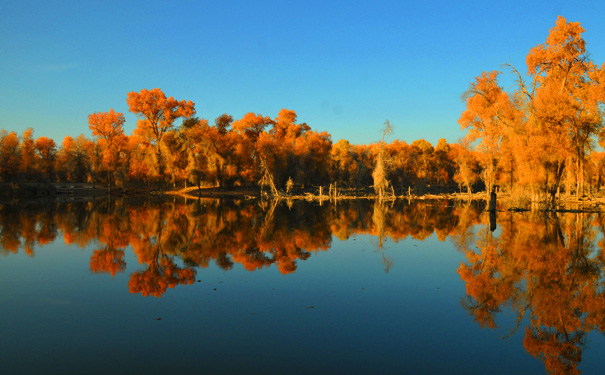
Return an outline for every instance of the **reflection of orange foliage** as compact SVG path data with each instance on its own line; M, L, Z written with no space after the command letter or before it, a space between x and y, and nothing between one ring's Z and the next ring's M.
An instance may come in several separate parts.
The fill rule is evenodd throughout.
M436 231L445 235L457 234L458 225L463 232L476 221L479 208L455 207L445 204L424 203L416 205L399 203L392 207L382 206L376 211L373 201L344 201L335 206L327 204L320 206L303 202L294 202L289 205L276 203L248 204L244 201L223 201L211 199L201 199L197 201L126 202L114 201L77 202L57 205L36 211L38 207L0 212L1 240L6 248L16 252L23 242L30 253L35 243L43 244L52 241L60 233L67 244L76 244L84 249L92 240L102 246L91 255L90 268L93 272L107 272L113 275L126 269L124 249L131 248L140 264L145 265L146 269L132 274L129 289L135 293L157 296L173 286L192 283L197 268L203 268L212 263L227 271L238 264L251 271L275 265L279 273L288 274L297 271L297 262L307 260L314 252L330 249L333 231L344 237L364 233L385 236L397 241L410 236L421 239ZM20 220L14 220L14 215L20 215Z
M513 291L513 285L516 280L512 278L501 278L497 271L501 258L498 251L497 242L488 240L484 243L479 241L478 245L481 249L481 255L471 251L467 252L467 256L469 260L469 264L462 264L458 270L461 278L466 284L466 289L467 295L473 298L476 303L469 307L476 321L483 327L495 328L494 314L500 311L500 307L504 302L510 298Z
M296 269L296 259L305 260L311 255L308 251L320 249L327 249L328 245L323 242L325 238L313 236L322 232L294 231L290 231L286 229L281 229L278 231L274 231L269 238L259 238L258 245L260 250L272 255L273 261L277 263L279 271L283 274L293 273Z
M92 272L99 273L106 272L111 274L112 278L117 272L121 272L125 270L126 264L124 260L124 250L108 249L102 249L100 250L95 250L90 260L90 268Z
M178 268L170 259L162 259L157 267L151 267L143 271L136 272L132 274L129 283L129 289L131 293L140 293L144 296L150 296L161 297L168 287L173 288L177 285L184 284L192 284L195 280L195 271L189 268L184 269Z
M373 203L362 209L356 206L359 202L348 208L342 207L332 220L331 229L342 241L353 235L362 234L377 236L386 235L396 242L411 237L417 240L424 240L435 232L439 240L444 241L447 236L456 236L464 234L468 228L479 222L479 213L483 209L479 206L464 206L454 207L446 201L422 201L411 204L403 203L393 207L384 207L378 210L372 210Z
M513 215L502 218L501 233L497 239L486 229L481 232L477 244L478 250L464 250L468 261L457 270L466 285L469 303L463 303L470 313L482 326L495 327L495 318L504 307L510 307L516 313L519 325L525 315L529 315L529 325L525 331L524 346L530 354L543 360L549 374L577 374L586 334L595 329L603 330L605 295L603 291L603 258L592 248L596 242L596 233L591 225L592 220L587 213L558 215L554 217Z
M0 246L1 246L3 250L7 250L13 253L17 253L21 244L21 242L19 238L15 236L6 236L6 235L2 237L2 241L0 242Z
M75 237L73 233L64 233L63 238L65 244L69 246L70 245L75 241Z
M36 241L37 239L38 244L43 245L50 243L54 241L56 237L56 232L54 226L52 222L52 218L48 218L48 220L38 233L37 236Z
M253 271L267 267L275 262L274 259L268 258L264 252L258 251L258 249L247 249L245 250L239 251L232 254L232 259L234 262L242 264L247 271Z
M542 359L549 374L558 375L575 375L580 374L578 366L581 360L581 350L578 345L577 339L577 335L573 335L569 336L561 333L553 332L532 331L529 327L525 329L524 346L529 353L535 357Z
M24 210L19 220L14 220L15 212L5 212L1 239L5 249L16 252L23 242L29 250L36 242L43 245L52 242L60 230L66 244L76 244L82 248L94 240L110 248L132 247L140 263L153 264L157 255L157 244L165 256L176 257L199 267L206 267L213 259L221 268L228 269L235 263L241 263L246 269L253 270L277 264L279 269L287 273L295 271L297 259L307 259L310 252L329 249L333 232L344 240L352 235L365 234L377 235L381 233L396 241L411 237L422 240L436 231L442 240L447 235L456 235L460 230L464 231L478 220L477 212L482 208L454 207L447 204L421 203L412 205L400 204L392 208L386 207L373 217L373 201L340 202L334 209L327 205L320 207L296 202L291 208L279 204L274 210L240 202L230 203L209 199L189 204L176 202L153 204L124 204L118 201L100 203L84 202L57 206L42 214Z

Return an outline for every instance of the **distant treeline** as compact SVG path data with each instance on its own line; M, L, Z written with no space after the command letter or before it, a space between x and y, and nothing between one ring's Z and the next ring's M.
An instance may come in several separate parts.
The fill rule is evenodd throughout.
M334 144L329 134L315 132L306 124L297 124L295 111L283 109L275 119L250 113L235 121L227 114L221 116L210 126L207 120L192 117L185 119L179 127L168 127L159 140L147 136L145 120L141 120L132 135L124 135L121 125L110 123L107 131L100 131L91 125L94 134L111 133L108 137L96 135L91 139L81 134L75 139L68 135L58 147L52 139L44 137L34 138L31 128L21 135L5 131L0 134L0 176L3 182L76 182L105 183L120 187L137 186L155 186L159 181L166 187L181 187L193 185L229 187L266 184L282 191L304 187L308 188L336 183L339 187L360 188L370 187L374 184L372 173L375 169L377 156L383 147L388 180L395 191L407 191L408 187L440 186L453 189L457 186L471 187L479 181L480 168L476 153L459 144L449 144L442 138L435 147L423 139L409 143L398 140L385 144L353 145L344 139ZM99 116L108 116L113 112L108 112Z
M133 91L126 96L129 108L139 119L132 135L123 134L124 115L113 111L93 113L87 118L93 138L67 136L61 145L46 137L34 138L31 128L21 135L5 131L0 134L0 177L3 182L92 182L121 187L137 186L178 187L192 185L230 188L238 186L261 186L276 194L332 184L346 188L373 188L378 195L406 193L410 187L422 191L431 188L470 190L507 190L530 200L553 202L562 191L580 196L594 191L602 185L605 174L604 152L595 152L595 142L605 142L603 107L605 103L605 64L600 68L589 59L582 36L584 28L559 16L546 41L532 49L527 56L528 73L525 79L514 66L507 65L518 80L515 92L506 92L498 83L499 72L484 72L473 81L463 96L467 106L457 123L468 132L467 137L451 145L441 138L435 146L422 139L409 143L399 140L388 143L384 140L391 128L387 121L380 141L366 145L353 145L343 139L334 144L329 133L313 131L306 123L299 123L294 110L282 109L275 118L250 112L238 120L227 114L220 115L212 124L196 115L194 103L167 97L160 89Z

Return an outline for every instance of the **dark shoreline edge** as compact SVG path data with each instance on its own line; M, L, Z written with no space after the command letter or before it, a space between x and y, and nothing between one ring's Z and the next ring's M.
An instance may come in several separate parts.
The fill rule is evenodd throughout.
M225 188L215 187L199 189L195 187L160 190L156 188L114 188L110 191L106 185L86 183L24 183L18 184L0 183L0 204L6 204L17 201L47 200L64 201L68 202L73 201L90 200L136 196L180 196L188 199L207 198L226 198L317 201L321 202L332 201L361 199L370 200L380 200L386 202L398 200L418 201L427 200L444 200L467 201L488 200L485 192L471 193L433 193L389 196L381 199L368 188L361 190L345 190L344 194L331 195L319 194L317 188L297 191L296 193L276 196L266 194L257 187L245 187ZM539 202L520 204L507 194L499 194L498 199L498 211L520 212L537 211L571 213L598 213L605 212L605 197L584 197L579 200L574 197L562 197L557 203L555 208L548 208Z

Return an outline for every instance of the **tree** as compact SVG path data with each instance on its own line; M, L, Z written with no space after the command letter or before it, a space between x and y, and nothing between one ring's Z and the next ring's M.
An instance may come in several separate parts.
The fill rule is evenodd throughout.
M217 130L220 134L224 135L228 132L229 128L233 122L234 121L233 116L230 115L226 113L225 113L215 119L215 126Z
M451 151L453 155L452 156L457 166L456 171L453 177L454 180L460 187L465 186L468 194L471 194L473 185L479 180L478 166L472 152L468 148L468 142L461 141L461 144L453 144Z
M125 148L127 144L127 138L124 134L123 127L125 120L123 113L116 112L112 109L108 112L102 112L94 113L88 116L89 127L92 131L94 136L98 138L100 144L103 149L102 164L104 168L107 172L109 188L111 192L112 178L119 166L120 160L120 154Z
M576 169L577 195L583 194L583 171L587 152L592 146L594 136L599 134L603 126L603 115L600 107L605 101L604 89L599 79L602 74L596 65L590 61L585 49L585 42L582 38L582 34L585 30L576 22L568 22L562 17L558 17L555 28L551 29L546 42L533 48L527 56L528 73L533 77L537 90L534 97L534 105L538 116L546 126L559 128L567 135L569 144L576 160Z
M20 142L18 137L15 131L8 133L4 130L0 134L0 175L5 182L14 182L15 179L19 171L21 157Z
M413 142L410 146L414 155L413 165L414 163L414 169L419 181L422 181L426 185L431 184L434 179L434 148L429 142L423 139L420 139Z
M53 139L45 137L40 137L36 139L35 146L40 156L41 170L46 176L49 182L52 182L54 178L54 172L55 170L54 165L56 153L56 145Z
M331 149L330 156L332 161L332 165L331 169L333 174L331 178L339 183L343 183L347 185L353 185L357 164L353 158L353 154L350 142L344 139L342 139L333 144Z
M376 165L372 174L374 185L374 190L378 194L379 200L383 198L390 184L387 178L387 163L385 149L385 145L386 145L384 140L386 136L392 133L393 129L392 125L390 124L389 120L386 120L383 127L382 132L382 136L381 140L379 144L379 148L377 157L376 161Z
M517 69L509 65L518 78L518 96L522 98L526 106L525 122L528 129L524 132L533 136L527 143L538 156L537 158L546 172L546 183L552 202L559 186L564 169L570 167L568 161L571 156L575 160L576 190L577 195L583 194L584 166L588 152L592 148L596 136L602 134L603 124L602 106L605 101L605 66L599 68L589 59L582 36L584 29L576 22L567 22L565 18L558 17L555 26L550 31L545 43L532 48L526 59L528 69L529 83L525 82Z
M171 97L167 98L161 89L157 88L150 90L143 89L138 93L133 91L128 94L127 101L130 110L141 119L137 123L138 134L148 140L155 150L156 158L157 175L160 182L164 174L164 164L161 143L163 137L166 132L173 127L175 120L182 117L192 117L196 112L193 102L184 100L178 101Z
M440 138L437 144L434 149L434 159L435 177L436 183L440 186L445 186L450 184L454 174L454 165L453 161L449 158L451 150L451 147L444 138Z
M74 140L71 136L66 136L62 144L62 148L60 152L59 162L66 175L67 181L78 182L86 182L90 169L90 161L88 157L87 150L90 146L91 141L85 138L83 134L81 134Z
M471 142L480 139L477 147L482 155L483 172L481 176L485 184L486 190L489 197L495 186L498 160L500 156L500 146L506 126L512 126L517 114L510 97L498 84L497 79L499 72L494 71L490 72L484 72L471 83L468 90L462 95L466 102L466 109L462 114L458 121L462 129L468 129L468 136Z
M270 117L259 114L257 115L251 112L245 114L241 119L234 121L231 125L232 129L236 132L256 142L260 134L264 131L266 127L273 124L273 122Z
M25 181L31 181L36 173L37 163L37 157L36 151L35 142L33 138L33 128L29 128L24 131L22 136L21 145L21 156L20 171Z
M188 143L184 132L180 131L168 131L165 135L162 141L162 145L166 161L166 173L170 178L173 187L176 187L177 183L181 181L187 181L187 167L189 163L189 152Z

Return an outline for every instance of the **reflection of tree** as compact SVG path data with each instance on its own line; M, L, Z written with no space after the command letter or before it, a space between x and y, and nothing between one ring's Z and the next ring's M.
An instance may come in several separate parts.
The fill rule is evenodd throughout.
M582 347L584 347L586 331L577 331L570 333L557 331L555 328L549 328L532 329L528 327L525 332L524 345L527 351L535 357L540 358L544 361L547 371L552 374L579 374L580 372L577 367L581 360Z
M173 286L192 283L198 269L207 267L213 263L227 271L238 265L250 271L273 267L283 274L294 273L301 262L307 259L315 252L330 248L333 234L344 240L359 233L377 236L381 244L390 239L395 242L411 237L420 241L435 232L440 240L470 229L483 208L471 206L456 207L446 202L390 202L388 206L364 200L340 201L335 205L292 201L289 205L282 202L204 199L193 200L133 198L125 200L96 200L88 202L52 203L45 205L8 205L0 208L0 245L3 253L16 253L23 246L31 255L34 246L50 242L61 232L65 243L83 248L94 241L95 249L90 260L91 272L116 274L126 269L126 250L131 248L144 269L131 274L130 288L132 292L158 296ZM391 265L391 260L383 253L383 261L387 270Z
M475 236L474 227L479 217L476 207L471 206L471 201L469 201L464 204L456 207L454 216L458 219L458 221L455 233L452 233L451 240L454 245L458 250L463 251L470 246Z
M95 250L90 260L90 269L96 273L110 273L112 277L118 272L123 272L126 267L126 263L124 260L124 251L120 250L107 248Z
M602 259L595 251L594 246L596 233L587 214L580 213L547 217L534 215L509 217L503 221L499 238L489 239L490 234L482 231L476 244L478 251L466 249L467 262L461 265L458 271L462 279L466 284L467 300L462 303L480 325L494 329L497 316L503 310L511 311L517 315L517 326L524 317L528 317L529 325L525 330L524 345L527 351L535 357L542 359L548 372L552 374L579 374L578 366L587 333L595 329L603 330L605 297L603 289Z
M161 297L168 287L173 288L177 285L184 284L193 284L195 277L195 270L188 268L180 268L170 258L159 255L152 260L147 269L143 271L138 271L132 274L129 283L130 293L140 293L144 296L150 296Z
M179 214L171 215L164 221L164 205L160 204L146 210L131 212L131 223L135 231L130 241L139 263L148 265L145 271L138 271L132 274L129 283L130 293L140 293L144 296L150 296L161 297L168 287L173 288L177 285L184 284L190 284L194 282L196 273L194 269L189 267L182 268L176 265L171 254L164 250L166 243L174 239L176 235L175 229L179 230ZM171 249L178 251L178 247ZM167 233L163 236L165 229Z
M97 241L102 244L102 247L94 251L90 261L90 270L96 273L110 273L113 277L118 272L123 272L127 266L124 260L124 249L129 243L128 231L123 229L127 226L122 220L123 216L120 207L114 207L110 201L108 205L109 213L98 218L103 222L96 222L97 234ZM99 212L103 209L99 207Z
M20 247L23 247L26 253L30 256L34 255L34 244L45 245L54 241L57 235L57 227L55 218L56 206L52 203L46 204L20 205L3 205L0 209L0 254L13 253L17 253ZM29 211L32 208L36 208L34 212Z
M385 206L385 202L381 200L374 203L374 209L372 219L374 226L378 236L378 248L381 254L385 273L388 273L393 264L393 261L391 257L385 256L384 251L384 243L386 238L388 234L385 224L386 219L385 217L388 210Z

